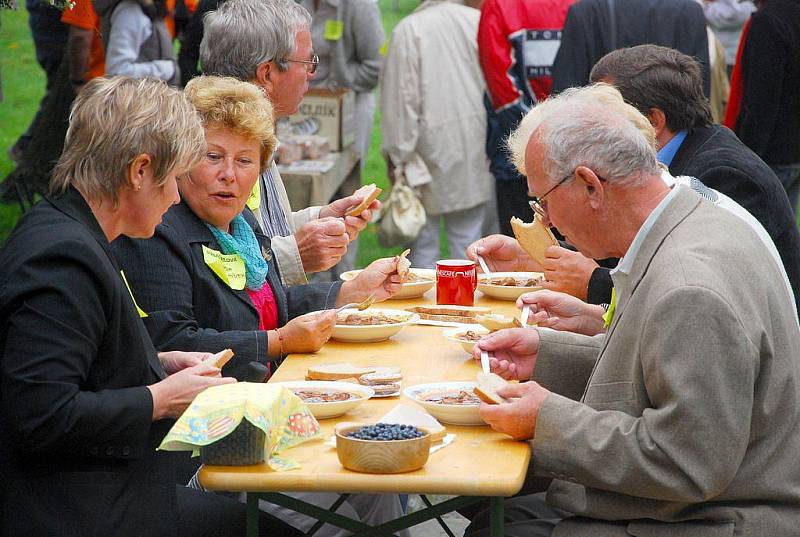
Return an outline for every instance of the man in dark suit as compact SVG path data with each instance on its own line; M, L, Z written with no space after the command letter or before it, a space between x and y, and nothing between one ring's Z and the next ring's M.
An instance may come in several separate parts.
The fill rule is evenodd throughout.
M588 83L591 67L606 54L620 48L650 43L671 47L697 59L703 67L703 92L710 96L710 81L708 41L705 16L702 7L694 0L581 0L571 6L563 30L560 47L553 63L552 75L553 79L552 93L558 93L569 87L582 86Z
M793 290L796 304L800 305L800 234L784 189L772 170L728 129L712 123L708 100L703 96L699 64L695 60L675 50L653 45L642 45L610 52L596 64L591 73L591 82L610 82L620 91L624 98L650 120L656 131L659 161L668 166L671 174L696 177L707 186L727 195L748 210L762 225L770 235L780 255ZM577 253L559 249L552 268L564 275L561 280L573 282L556 288L582 298L581 291L590 303L609 303L611 294L611 280L608 269L601 267ZM580 286L589 279L586 288Z

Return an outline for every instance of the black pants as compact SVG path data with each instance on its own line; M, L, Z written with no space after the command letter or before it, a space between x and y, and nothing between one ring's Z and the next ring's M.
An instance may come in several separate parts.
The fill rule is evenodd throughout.
M246 532L246 505L231 498L182 486L176 486L178 519L177 524L179 537L232 537L244 536ZM259 535L284 536L290 537L303 535L299 531L266 513L259 510Z
M571 513L552 508L545 501L545 492L531 495L515 497L504 501L504 519L505 523L504 532L504 537L549 537L557 524ZM490 510L484 510L477 514L465 532L465 537L477 537L488 536L490 531Z
M502 234L513 237L513 233L510 223L510 219L515 216L526 222L531 222L533 219L533 212L528 203L529 199L528 194L527 184L524 178L519 180L503 181L496 181L497 206L500 231Z

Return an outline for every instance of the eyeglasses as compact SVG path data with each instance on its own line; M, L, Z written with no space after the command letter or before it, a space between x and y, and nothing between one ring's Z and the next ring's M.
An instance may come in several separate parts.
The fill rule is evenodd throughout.
M282 61L284 62L299 63L306 64L307 71L312 74L315 73L320 62L319 58L316 54L312 56L311 60L300 60L286 59Z
M543 218L547 217L547 209L542 203L546 196L547 196L558 187L569 179L575 174L575 170L560 180L540 197L534 197L528 202L531 209L541 217ZM607 180L600 176L595 174L599 181L604 182Z
M573 176L575 172L574 171L563 178L559 181L552 187L548 190L540 197L534 197L528 202L531 209L541 217L544 218L547 216L547 212L546 208L542 204L542 202L548 195L562 184Z

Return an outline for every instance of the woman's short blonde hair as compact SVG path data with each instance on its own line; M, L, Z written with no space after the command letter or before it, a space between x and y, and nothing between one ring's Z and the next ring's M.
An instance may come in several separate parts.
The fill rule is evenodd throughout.
M195 166L203 157L206 146L200 118L183 93L158 80L116 76L108 78L95 78L87 84L73 103L63 152L54 170L50 188L53 193L64 192L71 183L87 197L94 200L111 199L116 206L120 190L127 186L129 165L140 155L147 154L151 159L155 183L160 186L166 181L170 172L187 170Z
M259 87L230 77L201 76L193 79L186 85L185 92L188 98L197 110L205 127L226 129L246 138L260 143L260 163L262 173L266 168L270 157L277 143L272 106Z

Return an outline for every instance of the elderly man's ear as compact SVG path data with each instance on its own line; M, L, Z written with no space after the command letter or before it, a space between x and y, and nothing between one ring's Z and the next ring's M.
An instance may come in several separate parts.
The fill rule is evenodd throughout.
M581 186L584 194L589 204L592 209L598 209L602 206L605 195L603 183L591 168L584 166L578 166L575 171L575 175Z
M257 65L254 83L265 90L269 96L273 89L272 73L277 67L273 62L268 61Z

